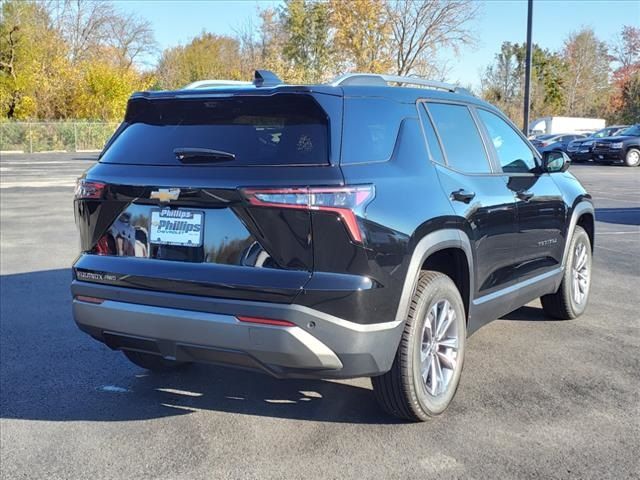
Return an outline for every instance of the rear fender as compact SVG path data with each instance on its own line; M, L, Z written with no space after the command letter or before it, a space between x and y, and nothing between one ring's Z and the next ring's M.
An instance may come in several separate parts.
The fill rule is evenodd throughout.
M468 236L463 231L455 229L441 229L428 234L421 239L417 244L414 250L409 264L396 315L396 322L403 323L407 317L411 300L415 292L421 268L427 258L431 255L441 250L449 248L457 248L463 250L466 256L469 270L469 293L468 304L471 304L471 296L474 291L473 278L473 258L471 246Z

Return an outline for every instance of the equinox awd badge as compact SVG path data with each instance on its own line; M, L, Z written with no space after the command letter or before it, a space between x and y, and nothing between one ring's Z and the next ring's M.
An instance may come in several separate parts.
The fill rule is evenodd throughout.
M163 189L161 188L156 191L152 191L150 195L150 199L156 199L163 203L168 202L172 200L177 200L180 194L180 188L175 188Z

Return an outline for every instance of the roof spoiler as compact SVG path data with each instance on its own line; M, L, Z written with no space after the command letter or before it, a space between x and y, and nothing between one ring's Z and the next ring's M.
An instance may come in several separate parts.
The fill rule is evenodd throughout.
M268 70L255 70L253 84L257 87L271 87L281 85L284 83L277 75L272 72Z

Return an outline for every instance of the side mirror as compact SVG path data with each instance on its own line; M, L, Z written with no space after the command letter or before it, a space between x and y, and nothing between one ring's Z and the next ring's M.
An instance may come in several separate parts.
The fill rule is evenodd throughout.
M549 173L562 172L566 171L569 167L571 162L570 159L563 151L553 150L544 152L542 156L543 158L543 170Z

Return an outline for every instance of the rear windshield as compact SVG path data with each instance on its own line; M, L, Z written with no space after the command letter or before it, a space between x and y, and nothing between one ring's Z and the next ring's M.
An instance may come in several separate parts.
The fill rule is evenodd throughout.
M213 164L221 166L258 165L328 165L328 122L326 114L313 98L307 95L278 94L266 97L171 99L137 99L130 102L124 124L99 161L107 163L161 165L176 165L190 162L178 159L176 151L192 149L203 149L232 154L223 158L199 158L199 163Z

